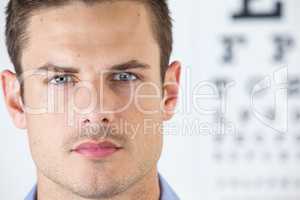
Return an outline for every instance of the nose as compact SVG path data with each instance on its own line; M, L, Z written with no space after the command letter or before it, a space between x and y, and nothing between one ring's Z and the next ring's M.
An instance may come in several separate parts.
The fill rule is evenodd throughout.
M82 123L80 124L85 125L95 123L99 123L103 125L104 126L106 126L112 123L113 122L113 118L112 114L108 114L98 113L93 112L93 113L86 115L83 117L82 117L81 121Z
M111 89L103 84L99 84L99 81L92 81L94 82L88 81L89 86L85 88L76 95L78 99L79 104L84 105L83 108L84 111L80 113L80 119L80 124L84 126L90 124L97 124L107 126L115 122L116 116L116 110L117 106L118 98ZM88 110L87 107L85 107L88 106ZM79 111L80 112L80 108Z

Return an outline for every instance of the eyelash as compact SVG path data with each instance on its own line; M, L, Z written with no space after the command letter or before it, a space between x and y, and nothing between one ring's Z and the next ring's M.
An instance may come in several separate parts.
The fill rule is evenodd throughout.
M75 76L71 74L58 74L56 75L55 75L49 79L48 78L48 82L49 84L58 85L64 85L70 83L75 83L77 82ZM68 82L62 84L58 83L51 83L51 82L56 80L54 79L61 78L67 78L66 77L71 79L67 79L70 81L66 81Z
M69 83L74 83L74 84L79 81L75 80L77 79L74 75L70 74L58 74L53 76L47 80L48 84L58 85L65 85ZM133 82L139 80L141 80L140 76L137 75L137 74L130 72L118 72L120 73L115 73L111 74L111 80L114 82L123 82L121 83L129 82ZM133 76L136 78L133 80L127 80L129 81L123 80L114 80L113 77L121 74L128 74L129 76ZM68 81L64 83L50 83L53 81L58 78L67 78L66 77L71 79L66 80Z
M114 73L111 75L112 79L111 77L112 81L129 82L133 82L138 80L142 80L141 79L137 74L130 72L120 72L118 73ZM123 80L114 80L113 77L119 75L121 75L122 73L123 75L126 74L130 76L134 76L136 78L133 80L127 80L129 81Z

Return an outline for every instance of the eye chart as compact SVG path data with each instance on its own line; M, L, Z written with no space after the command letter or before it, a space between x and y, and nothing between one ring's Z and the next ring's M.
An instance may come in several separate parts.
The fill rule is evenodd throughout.
M183 59L183 66L181 100L177 115L173 121L166 124L166 154L162 161L162 170L171 179L182 194L182 199L237 200L296 200L300 199L300 61L300 2L296 0L245 0L205 1L186 1L182 2L170 1L175 21L175 51L172 57ZM177 159L176 167L166 164L169 159ZM174 158L167 158L170 154L174 154ZM176 168L183 169L177 172Z

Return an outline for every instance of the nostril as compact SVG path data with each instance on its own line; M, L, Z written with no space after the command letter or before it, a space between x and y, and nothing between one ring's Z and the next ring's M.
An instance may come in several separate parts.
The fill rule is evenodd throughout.
M83 122L84 124L89 123L90 123L90 120L89 119L85 119Z
M110 121L106 118L103 118L102 121L104 123L108 123Z
M82 124L86 125L91 123L94 122L92 123L96 122L95 123L97 122L93 120L92 122L90 119L84 119L82 122ZM109 122L109 119L105 117L101 119L101 123L106 124L110 123Z

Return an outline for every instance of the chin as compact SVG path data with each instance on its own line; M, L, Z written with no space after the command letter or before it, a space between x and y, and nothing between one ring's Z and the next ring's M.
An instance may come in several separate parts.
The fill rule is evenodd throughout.
M72 185L70 189L75 194L83 198L92 199L101 199L110 198L126 190L126 188L121 186L123 185L122 184L107 180L99 180L99 182L94 182L84 180L80 185L76 184Z

